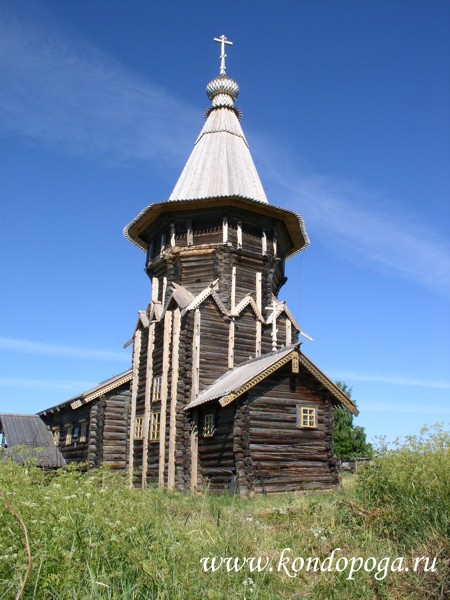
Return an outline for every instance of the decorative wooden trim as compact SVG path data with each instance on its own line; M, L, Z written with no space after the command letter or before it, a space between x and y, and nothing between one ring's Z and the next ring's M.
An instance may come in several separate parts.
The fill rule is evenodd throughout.
M292 324L290 320L286 318L285 329L285 345L287 346L291 345L292 341Z
M190 484L190 488L193 493L197 490L198 482L198 409L194 409L192 413L191 433L190 438L191 469Z
M267 255L267 235L265 229L263 229L262 232L261 242L262 244L262 249L261 251L263 256Z
M200 339L201 319L201 315L200 310L196 307L194 316L193 337L192 364L192 374L191 397L191 402L197 397L199 389L199 379L200 357Z
M233 316L237 316L249 305L251 306L258 320L265 321L255 302L251 296L247 296L240 301L233 312Z
M298 353L294 353L292 356L292 364L291 362L292 368L292 373L299 373L299 357Z
M247 391L254 387L258 383L263 380L282 366L292 360L292 356L295 351L292 351L272 365L260 373L248 382L233 392L221 398L220 398L219 402L222 407L224 407L232 402Z
M169 443L168 474L167 485L168 489L173 490L175 486L175 459L176 437L176 420L177 398L178 387L179 365L179 353L181 322L181 313L178 307L173 314L172 361L171 387L170 410L169 437Z
M228 217L224 216L223 219L223 243L226 244L228 243Z
M99 389L92 393L85 396L83 400L84 404L88 403L104 394L105 394L130 381L134 378L132 372L127 374L114 382ZM71 404L71 408L73 409L77 408L81 405L81 401L77 400ZM77 404L78 401L80 404ZM76 404L76 406L72 406Z
M218 280L216 280L196 296L192 302L184 309L184 313L185 312L197 309L210 295L213 298L222 313L227 314L227 311L220 298L217 294L213 288L217 283Z
M171 223L170 228L171 232L170 243L171 247L174 248L176 244L176 237L175 224L173 223Z
M233 368L234 364L234 352L235 330L235 321L234 317L233 317L230 322L229 327L229 331L228 354L228 368Z
M158 301L159 293L159 280L157 277L153 277L152 280L152 296L151 298L153 303L157 302Z
M132 363L132 375L133 373L130 417L129 449L128 458L128 472L129 486L133 487L134 455L134 434L136 414L136 405L139 381L139 368L141 344L142 330L138 329L135 333L134 338L134 343Z
M274 258L277 258L278 250L278 242L277 235L276 231L274 231L273 236L273 252Z
M304 355L300 353L299 356L299 362L315 377L323 384L326 389L327 389L338 399L356 416L360 413L357 408L341 390L332 382Z
M159 487L163 489L164 485L165 457L166 433L166 417L167 407L168 385L168 377L170 357L170 350L172 323L172 311L167 311L164 318L163 354L162 369L161 399L160 420L160 433L159 456Z
M144 407L143 441L143 452L142 475L141 483L143 488L147 487L148 454L149 432L149 427L151 404L151 393L153 381L153 357L155 334L155 322L150 325L149 331L147 349L146 380L145 384Z

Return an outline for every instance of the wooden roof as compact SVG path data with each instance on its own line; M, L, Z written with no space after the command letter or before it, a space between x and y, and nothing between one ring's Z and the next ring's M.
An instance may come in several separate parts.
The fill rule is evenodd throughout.
M53 468L60 467L66 464L62 455L55 445L52 434L39 416L35 415L5 414L0 414L0 432L4 435L6 444L6 455L18 462L22 462L29 458L36 458L40 467Z
M194 400L187 405L184 410L188 410L205 403L218 400L221 405L225 406L239 397L292 359L294 355L299 356L299 361L314 378L325 388L330 392L337 402L350 410L355 416L359 413L353 402L304 355L299 350L299 344L297 343L272 353L248 361L228 371L207 388Z
M115 389L131 381L132 379L132 370L130 369L102 382L96 386L59 404L39 412L38 415L44 415L70 407L74 409L95 399L106 393Z

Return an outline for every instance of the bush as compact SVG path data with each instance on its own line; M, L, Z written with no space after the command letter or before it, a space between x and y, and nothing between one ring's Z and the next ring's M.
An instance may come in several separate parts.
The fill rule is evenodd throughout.
M431 429L425 427L418 436L408 436L403 443L397 442L393 450L381 449L379 456L368 465L358 471L354 493L357 501L364 509L368 510L382 533L397 541L408 544L413 540L424 539L430 536L449 536L450 486L450 433L443 430L442 426L438 425Z

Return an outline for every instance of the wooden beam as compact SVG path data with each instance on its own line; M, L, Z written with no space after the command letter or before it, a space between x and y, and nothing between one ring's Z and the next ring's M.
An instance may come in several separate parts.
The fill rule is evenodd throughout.
M158 301L159 293L159 281L157 277L153 277L152 280L152 302L154 303Z
M232 271L231 292L231 297L230 301L231 307L231 312L233 313L235 312L236 294L236 267L232 267Z
M171 223L171 231L170 244L172 248L174 248L176 244L176 237L175 224L173 223Z
M228 354L228 368L233 368L234 364L234 353L235 331L235 318L233 317L230 322L229 331Z
M262 325L260 320L258 319L256 322L256 336L255 355L256 357L261 356L262 334Z
M291 345L292 341L292 324L288 317L287 319L286 317L286 346Z
M168 310L165 314L164 321L163 350L162 375L161 388L160 430L159 457L159 487L164 488L166 436L166 417L167 407L168 385L168 377L170 358L171 328L172 330L172 312Z
M150 403L153 378L153 357L155 333L155 323L150 323L147 349L146 379L145 386L145 401L143 429L143 448L142 471L142 479L141 484L143 489L147 487L148 454L149 432L150 411L151 409Z
M262 256L267 255L267 237L265 229L263 229L262 232L262 237L261 241L262 245Z
M193 340L192 361L192 372L191 379L192 377L191 394L191 401L197 397L199 389L199 378L200 356L200 339L201 317L199 308L196 308L194 315Z
M164 277L163 280L162 299L162 307L164 310L165 305L167 289L167 277Z
M191 434L190 439L191 467L190 486L191 492L195 492L197 490L198 482L198 410L196 407L192 412Z
M223 219L223 243L226 244L228 243L228 217L224 216Z
M194 244L193 235L192 222L191 220L187 220L186 222L187 238L187 246L190 246Z
M166 245L166 234L167 233L163 232L161 234L161 245L160 256L162 256L164 252Z
M135 333L134 338L134 343L132 363L133 376L132 383L132 391L130 413L129 451L128 456L128 471L129 487L133 487L134 455L134 432L136 416L136 407L139 379L139 368L142 332L139 328Z
M277 314L276 303L275 298L272 303L273 316L272 325L272 335L271 333L272 341L272 350L274 353L277 349L277 318L276 320Z
M278 244L277 235L276 231L274 231L273 236L273 254L276 259L278 252Z
M242 224L243 223L239 222L237 224L237 249L242 249Z
M169 441L168 476L167 485L168 489L173 490L175 486L175 458L176 436L177 395L178 389L179 363L179 353L181 322L181 313L179 307L174 311L173 318L172 351L171 397L170 398L170 412L169 435Z

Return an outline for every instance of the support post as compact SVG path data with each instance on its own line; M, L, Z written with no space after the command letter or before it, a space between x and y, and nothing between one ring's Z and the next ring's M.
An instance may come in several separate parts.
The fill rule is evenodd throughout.
M155 333L155 323L150 323L147 350L146 380L145 387L145 403L143 427L143 451L142 474L142 488L147 488L147 483L148 457L149 430L150 412L151 408L150 404L153 379L153 356Z
M159 487L164 488L165 455L166 435L166 419L167 407L168 385L168 377L170 358L170 349L172 322L172 311L167 311L164 318L163 356L162 369L161 392L160 428L159 459Z
M226 244L228 243L228 218L229 217L225 216L223 218L223 243Z
M130 416L129 448L128 459L128 471L129 487L133 486L134 454L134 434L136 418L136 408L139 379L139 367L141 344L141 339L142 333L140 328L135 332L134 339L134 343L132 363L133 374Z
M179 347L180 341L181 319L180 309L178 308L174 311L173 318L172 356L171 390L170 401L169 445L168 474L167 486L169 490L173 490L175 486L175 458L176 436L177 395L178 387L179 363Z
M198 482L198 409L194 407L192 417L190 446L191 454L191 470L190 487L192 494L197 490Z

